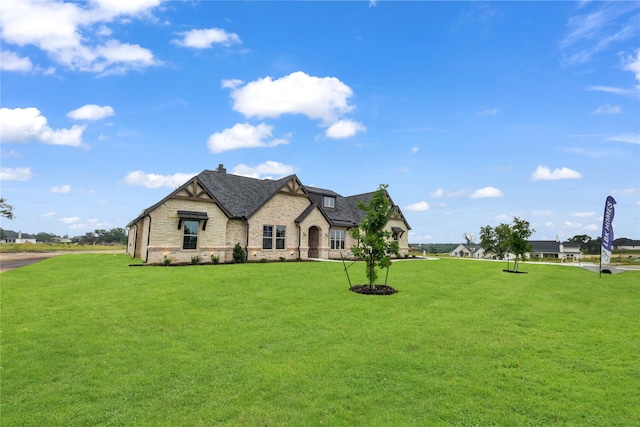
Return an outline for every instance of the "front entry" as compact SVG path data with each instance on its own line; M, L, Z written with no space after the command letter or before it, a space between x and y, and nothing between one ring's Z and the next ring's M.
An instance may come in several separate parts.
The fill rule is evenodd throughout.
M308 229L308 243L309 247L308 256L310 258L319 258L320 228L313 226Z

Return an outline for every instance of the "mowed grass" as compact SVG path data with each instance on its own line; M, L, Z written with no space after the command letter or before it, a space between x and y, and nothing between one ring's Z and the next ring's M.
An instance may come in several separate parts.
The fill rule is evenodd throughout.
M118 425L127 426L294 425L365 426L450 425L564 425L623 426L640 425L640 272L603 276L575 267L524 264L520 268L529 274L506 274L501 263L455 260L395 262L391 268L388 282L400 292L391 296L365 296L350 292L342 263L283 263L164 267L129 267L130 258L123 255L64 255L1 274L1 426L39 426ZM352 283L365 283L363 264L349 267Z

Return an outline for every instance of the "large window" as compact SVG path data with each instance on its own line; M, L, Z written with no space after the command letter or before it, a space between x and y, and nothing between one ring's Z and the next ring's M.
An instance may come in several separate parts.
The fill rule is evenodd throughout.
M272 249L273 247L273 226L271 225L264 225L263 228L263 249Z
M284 250L286 247L286 226L276 225L278 226L268 225L263 225L263 249L274 249L274 237L275 239L275 249L280 250ZM274 227L275 229L275 236L274 233Z
M185 220L183 223L183 249L189 250L190 249L194 250L197 249L198 232L199 226L199 221Z
M276 249L285 249L286 226L276 226Z
M344 249L345 247L345 231L343 230L331 230L330 237L330 245L331 249Z

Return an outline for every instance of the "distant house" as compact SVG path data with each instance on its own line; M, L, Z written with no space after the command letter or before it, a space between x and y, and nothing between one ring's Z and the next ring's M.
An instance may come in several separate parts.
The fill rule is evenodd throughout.
M16 232L11 230L3 230L4 236L0 243L11 243L18 244L31 243L36 244L36 237L33 235L27 234L20 231Z
M533 247L528 257L537 258L547 258L571 260L576 259L581 259L583 255L580 249L580 243L552 241L528 241Z
M189 262L194 255L206 260L212 255L218 256L221 262L232 262L234 245L239 244L245 250L248 260L308 259L313 258L336 259L349 256L350 248L356 244L348 233L349 229L358 226L365 213L357 208L358 201L368 202L373 193L344 197L331 190L304 186L295 174L276 180L250 178L227 173L222 164L215 170L205 170L147 209L128 224L128 242L127 253L150 263L159 263L166 257L178 262ZM389 196L394 212L386 227L398 244L402 255L408 254L408 232L410 228L399 207L393 204Z
M576 259L580 259L584 256L580 250L580 243L552 241L528 241L532 246L532 251L525 256L528 258L549 258L571 260ZM450 252L450 256L455 257L478 258L490 258L491 254L485 254L480 244L460 244L454 250ZM513 254L508 254L509 258L515 257Z
M472 243L470 244L460 244L454 249L450 252L450 256L454 257L473 258L484 258L484 251L479 244Z
M615 250L640 250L640 240L634 240L626 238L615 239L612 243Z

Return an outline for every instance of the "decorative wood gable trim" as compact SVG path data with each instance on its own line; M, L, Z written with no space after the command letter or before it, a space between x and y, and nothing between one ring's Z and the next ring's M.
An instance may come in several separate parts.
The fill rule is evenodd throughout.
M278 192L294 196L308 197L301 183L294 177L282 187Z
M205 189L202 187L197 179L193 179L192 181L188 183L179 191L173 196L175 198L189 200L196 200L201 201L206 200L213 201L212 199Z

